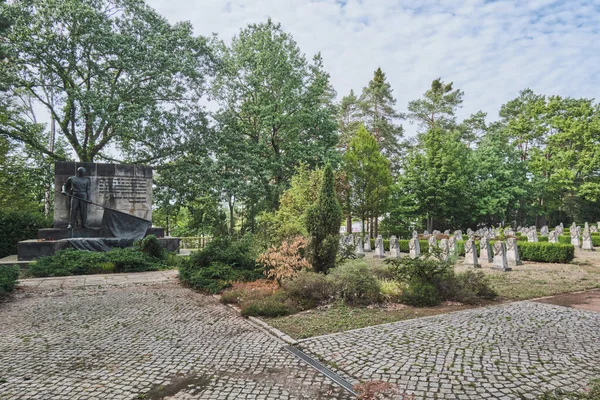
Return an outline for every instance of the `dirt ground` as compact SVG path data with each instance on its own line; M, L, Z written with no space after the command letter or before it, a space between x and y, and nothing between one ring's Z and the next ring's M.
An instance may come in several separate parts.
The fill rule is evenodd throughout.
M536 301L542 303L558 305L568 307L590 311L600 312L600 289L581 293L574 293L566 294L535 300Z

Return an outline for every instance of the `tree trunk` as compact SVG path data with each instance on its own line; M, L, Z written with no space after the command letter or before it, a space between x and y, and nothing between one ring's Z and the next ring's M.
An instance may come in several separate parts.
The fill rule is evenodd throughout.
M430 233L432 233L433 229L433 224L434 220L433 216L428 216L427 219L427 231Z
M375 217L374 220L374 234L375 236L373 237L378 237L378 217Z
M352 233L352 218L350 213L349 213L346 218L346 226L347 232L348 234ZM364 227L363 228L364 230Z
M373 238L374 238L374 233L373 220L373 216L369 217L369 229L370 237Z
M166 225L165 230L166 236L169 236L169 215L167 212L166 219Z
M233 197L229 196L228 202L229 210L229 220L230 218L229 225L229 235L233 237L234 231L234 206Z

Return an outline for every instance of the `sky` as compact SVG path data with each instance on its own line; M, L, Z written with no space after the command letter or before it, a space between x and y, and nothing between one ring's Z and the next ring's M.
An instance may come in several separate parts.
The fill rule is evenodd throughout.
M379 67L385 72L394 91L399 112L405 112L409 101L420 98L438 76L465 92L463 108L458 113L460 119L480 110L486 111L491 120L497 119L501 105L518 96L520 90L530 88L540 94L595 98L600 86L600 0L409 0L237 0L229 1L207 0L147 0L148 4L172 22L191 20L196 34L208 36L214 33L227 42L247 24L263 22L269 18L282 24L283 30L291 34L308 59L320 51L339 99L353 88L357 95L373 76L373 72ZM409 134L417 129L405 120L404 125Z

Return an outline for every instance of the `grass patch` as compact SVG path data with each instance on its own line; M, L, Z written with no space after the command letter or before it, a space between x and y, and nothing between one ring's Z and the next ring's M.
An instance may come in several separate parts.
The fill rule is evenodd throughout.
M469 308L469 306L441 306L426 308L418 308L402 306L394 307L379 306L375 307L350 307L340 302L323 307L284 317L272 318L264 318L268 324L284 332L293 338L300 339L382 324L457 311Z

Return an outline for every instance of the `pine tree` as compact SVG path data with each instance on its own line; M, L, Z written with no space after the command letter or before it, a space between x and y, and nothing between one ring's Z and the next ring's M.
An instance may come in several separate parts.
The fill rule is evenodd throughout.
M364 122L367 129L375 138L380 147L382 153L389 159L396 162L402 153L402 148L401 139L403 135L403 129L401 125L396 124L396 120L402 118L402 115L395 110L396 99L392 95L391 85L387 82L386 77L380 67L375 72L373 78L363 90L359 100L360 114Z
M315 271L320 272L327 273L329 269L334 267L339 244L339 234L342 218L342 210L340 206L335 192L333 170L329 164L324 168L323 177L316 203L307 210L306 224L309 235L309 242L307 252L308 259Z

